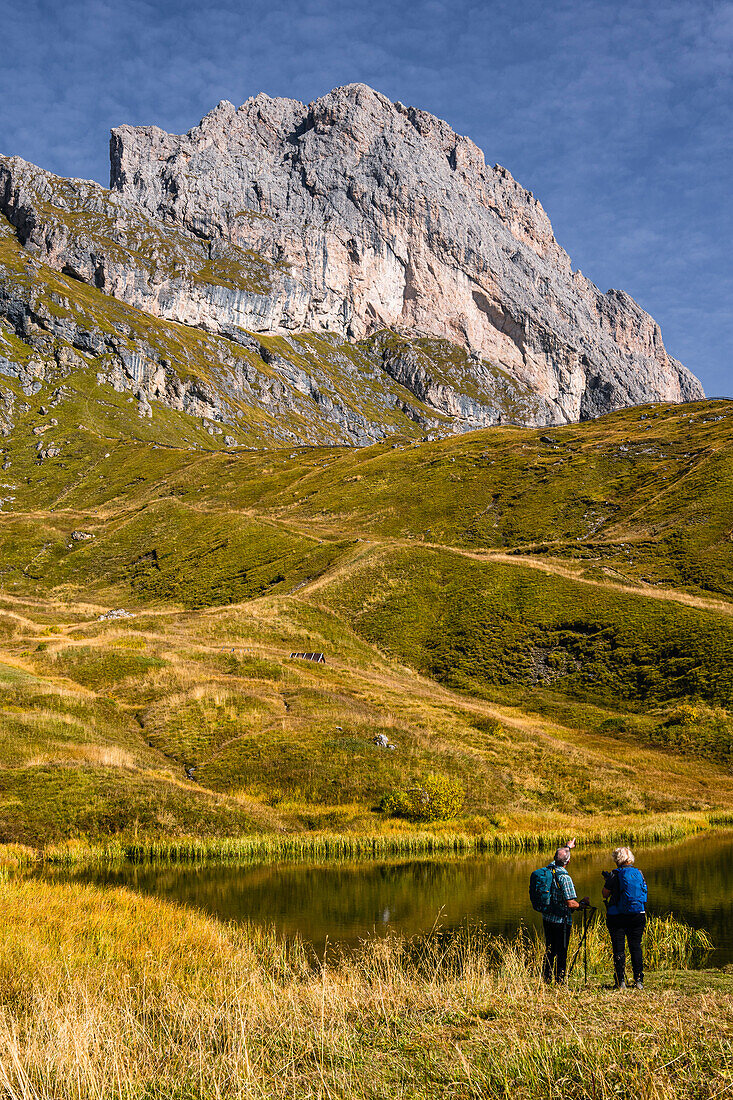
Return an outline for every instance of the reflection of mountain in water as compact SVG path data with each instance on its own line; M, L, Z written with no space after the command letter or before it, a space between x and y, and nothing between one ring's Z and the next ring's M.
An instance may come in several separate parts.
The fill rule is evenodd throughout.
M274 925L285 935L300 934L317 947L325 942L353 944L362 936L392 928L410 935L428 931L437 920L447 928L467 920L481 922L495 933L514 934L520 922L539 923L528 902L528 877L542 857L534 856L312 865L294 864L247 866L163 867L132 866L78 873L75 879L135 889L202 909L224 920L245 920ZM733 834L707 834L676 845L638 850L638 862L648 880L651 912L672 912L694 925L707 928L717 946L715 963L733 961ZM588 893L596 904L600 904L601 869L611 866L607 853L596 851L575 856L571 868L579 896Z

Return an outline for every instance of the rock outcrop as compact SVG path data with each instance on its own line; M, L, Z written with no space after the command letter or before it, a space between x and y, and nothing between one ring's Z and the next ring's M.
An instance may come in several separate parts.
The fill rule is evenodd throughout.
M508 415L535 416L537 405L533 395L516 385L497 395L497 407L486 406L484 421L462 421L422 402L408 389L393 380L382 364L383 347L370 341L355 346L332 335L252 336L238 329L227 336L157 318L112 297L71 274L66 263L60 272L38 260L38 252L24 249L9 223L0 217L0 384L0 431L9 435L13 425L13 404L17 397L38 397L54 409L74 402L74 391L82 388L91 400L108 407L105 386L136 401L137 417L154 420L154 409L167 408L201 420L213 446L268 445L275 443L372 443L396 433L419 438L424 434L440 435L497 422ZM433 348L433 372L439 373L441 354L455 356L457 349L448 345Z
M74 371L93 369L98 383L135 396L139 418L152 418L155 403L207 420L209 435L223 435L218 423L235 426L240 434L224 436L224 444L280 442L373 443L392 434L443 435L504 422L541 423L558 419L557 409L520 382L448 341L406 340L386 331L356 344L334 334L286 333L272 340L231 323L241 302L265 299L262 282L272 265L223 241L204 243L184 229L174 230L148 215L138 204L89 181L61 179L17 158L0 158L0 199L6 216L0 219L0 373L17 379L25 396L38 395L43 387Z
M362 84L337 89L309 105L259 94L238 109L224 101L185 136L170 135L155 127L114 129L111 141L111 189L137 201L152 215L205 239L225 241L256 252L273 265L287 264L288 278L272 287L266 324L269 329L330 329L355 340L381 328L441 337L463 345L531 387L569 420L648 400L684 400L703 396L699 382L665 351L658 325L620 290L604 294L571 265L538 201L499 166L487 167L480 149L432 115L394 103Z
M150 418L157 403L202 419L219 443L285 441L370 443L394 433L440 435L505 422L549 424L589 417L636 402L688 400L704 396L697 380L665 351L657 324L622 291L601 292L570 265L540 204L501 167L488 168L478 147L429 114L391 102L362 84L335 90L310 105L259 95L237 109L224 101L185 136L123 125L111 133L111 190L89 181L61 179L16 157L0 159L0 370L30 396L78 370L93 371L98 383L134 395L140 419ZM5 395L0 413L0 431L10 431L13 395Z

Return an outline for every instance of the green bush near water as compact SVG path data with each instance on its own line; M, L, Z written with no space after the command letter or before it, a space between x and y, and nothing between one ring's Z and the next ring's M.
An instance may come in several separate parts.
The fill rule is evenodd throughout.
M443 820L448 820L458 817L463 807L464 789L459 780L440 775L431 775L419 784L395 791L385 796L382 802L382 810L389 815L403 817L413 821L423 822Z

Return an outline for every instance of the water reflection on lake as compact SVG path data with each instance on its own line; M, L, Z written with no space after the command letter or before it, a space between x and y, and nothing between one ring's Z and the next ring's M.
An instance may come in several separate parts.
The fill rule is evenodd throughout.
M319 864L291 863L260 865L151 866L129 865L63 875L67 879L113 886L124 886L201 909L222 919L273 924L284 935L298 934L321 949L325 941L352 945L365 936L394 929L409 935L430 930L436 920L446 929L466 921L480 922L495 933L514 934L520 922L539 925L540 919L531 909L528 898L528 878L540 857L523 855ZM649 884L649 911L659 914L672 913L696 927L706 927L717 946L711 964L733 962L733 832L703 834L678 844L637 849L637 861ZM601 870L612 866L608 853L595 849L574 854L570 867L579 896L587 894L600 906Z

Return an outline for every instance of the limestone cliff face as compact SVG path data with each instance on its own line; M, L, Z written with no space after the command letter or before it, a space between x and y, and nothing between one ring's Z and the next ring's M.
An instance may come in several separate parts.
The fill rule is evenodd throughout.
M638 402L690 400L704 395L696 379L666 353L657 324L622 291L601 292L570 265L540 204L501 167L488 168L479 149L434 116L391 102L362 84L335 90L311 105L259 95L237 109L224 101L185 136L123 125L111 134L111 190L89 181L59 178L16 157L0 157L0 375L17 380L24 396L35 395L57 378L88 369L100 383L134 395L145 418L155 403L204 419L213 433L230 424L234 441L374 442L392 434L441 435L509 422L543 426L586 417ZM0 433L11 431L14 412L7 394L0 403Z
M175 232L182 232L224 253L233 245L243 257L254 251L268 267L265 293L247 292L201 311L200 298L177 296L175 312L190 323L232 324L259 331L331 330L355 341L383 328L451 340L533 389L552 419L579 419L632 403L702 397L700 382L666 352L658 325L630 297L619 291L602 292L572 267L538 201L499 166L487 167L480 149L434 116L392 102L363 84L341 87L309 105L259 94L238 109L224 101L185 136L170 135L155 127L114 129L111 141L111 189Z

